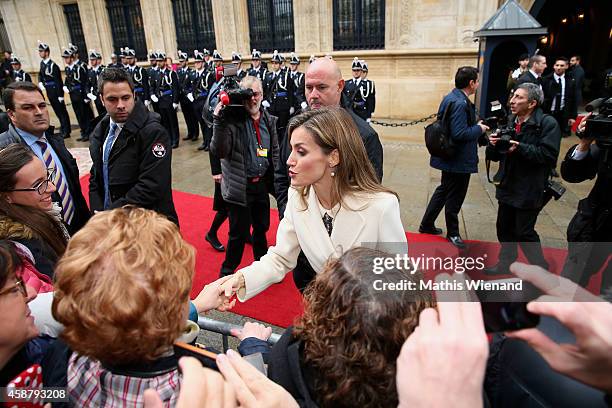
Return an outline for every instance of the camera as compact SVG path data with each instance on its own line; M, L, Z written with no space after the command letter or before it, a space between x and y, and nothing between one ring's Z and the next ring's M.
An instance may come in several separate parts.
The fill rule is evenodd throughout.
M202 114L207 125L212 127L213 121L213 112L218 103L224 104L223 117L229 121L238 121L244 118L247 114L244 108L244 102L250 99L253 95L253 89L245 89L240 87L240 80L237 75L238 67L236 64L224 64L214 69L217 81L213 86L210 91L203 110Z
M490 102L490 109L491 115L483 120L483 124L489 127L490 131L493 132L500 128L505 128L507 124L508 115L505 109L501 103L497 100ZM489 143L489 139L485 132L483 133L478 140L479 146L485 146Z
M587 119L584 137L593 138L599 147L604 148L612 148L612 98L600 98L590 102L584 109L588 112L592 112L597 109L599 109L598 115L594 115Z
M499 128L497 134L499 138L494 147L495 151L501 154L506 154L509 150L512 145L511 141L516 139L516 132L514 128L510 127Z

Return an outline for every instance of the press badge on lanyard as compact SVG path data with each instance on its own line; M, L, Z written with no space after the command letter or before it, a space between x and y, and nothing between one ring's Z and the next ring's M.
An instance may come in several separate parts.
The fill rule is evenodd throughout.
M258 144L257 153L256 151L257 157L262 157L266 158L268 153L268 149L264 148L263 148L261 136L260 134L259 121L254 121L254 126L256 133Z

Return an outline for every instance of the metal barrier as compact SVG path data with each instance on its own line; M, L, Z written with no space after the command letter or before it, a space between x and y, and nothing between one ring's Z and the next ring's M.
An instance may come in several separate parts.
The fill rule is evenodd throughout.
M216 320L201 316L199 316L198 320L198 324L201 329L221 334L222 336L223 351L225 352L229 349L228 342L228 337L236 337L231 334L231 329L242 329L242 326L237 325ZM273 345L277 343L281 336L280 334L273 333L268 340L269 345Z

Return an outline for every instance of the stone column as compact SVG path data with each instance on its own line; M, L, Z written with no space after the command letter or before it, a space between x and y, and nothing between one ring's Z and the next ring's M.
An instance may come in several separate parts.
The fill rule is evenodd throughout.
M89 49L95 49L99 51L103 54L103 62L105 63L110 60L110 55L112 52L112 34L107 10L104 2L93 0L80 0L78 3L81 20L86 43ZM83 50L80 55L84 59L89 58ZM89 50L86 50L88 55Z
M212 0L212 7L214 22L215 34L217 49L226 61L230 59L232 51L237 51L244 57L249 57L251 53L250 44L248 10L246 0Z
M333 51L333 11L332 0L312 0L310 1L293 1L293 7L294 25L295 47L296 53L303 54L319 54Z
M172 7L171 0L140 0L145 36L147 45L147 49L161 50L165 52L168 57L176 58L177 46L176 32Z

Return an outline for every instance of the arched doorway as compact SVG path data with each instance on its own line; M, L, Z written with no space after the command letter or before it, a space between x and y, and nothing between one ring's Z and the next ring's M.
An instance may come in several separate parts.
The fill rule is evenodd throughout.
M544 26L550 31L545 43L541 42L538 45L542 54L548 57L549 73L554 62L554 58L561 56L570 57L575 54L582 56L582 65L586 73L585 101L599 96L603 85L603 74L605 70L612 67L612 30L610 17L612 13L612 1L608 0L536 0L531 9L532 15Z
M498 100L505 106L508 96L507 82L509 73L518 66L518 58L521 54L528 53L527 47L521 42L517 40L508 40L499 44L492 52L490 59L490 67L488 81L486 85L488 90L487 97L487 117L489 114L489 102Z

